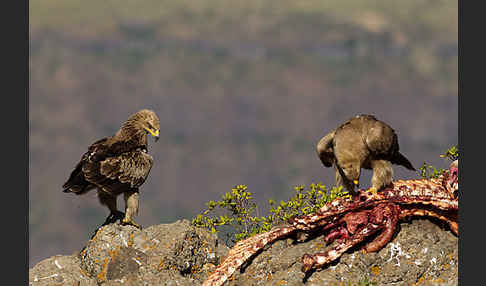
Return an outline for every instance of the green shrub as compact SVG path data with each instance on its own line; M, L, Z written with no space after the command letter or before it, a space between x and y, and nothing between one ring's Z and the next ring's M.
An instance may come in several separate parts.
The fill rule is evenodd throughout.
M451 161L455 161L455 160L459 159L459 149L456 144L455 146L453 146L447 150L446 151L445 153L439 156L447 159Z
M282 223L286 223L289 218L295 215L303 215L315 212L319 208L338 197L349 197L349 193L342 191L342 187L334 187L329 189L324 185L320 183L315 184L313 182L306 190L306 186L299 186L295 187L295 194L288 200L277 203L273 200L268 200L271 207L268 216L259 216L257 204L253 201L252 193L247 190L247 186L243 185L237 185L231 191L222 195L221 200L217 201L209 201L207 204L207 209L193 219L193 225L207 228L215 232L224 227L230 227L227 236L233 243L238 241L269 230L274 226Z
M430 165L427 165L425 161L421 167L420 167L418 171L419 175L423 178L437 178L442 172L446 170L447 169L438 169L434 166ZM447 160L454 161L458 159L459 159L459 150L457 146L458 145L455 145L450 148L440 155L440 157L444 158Z

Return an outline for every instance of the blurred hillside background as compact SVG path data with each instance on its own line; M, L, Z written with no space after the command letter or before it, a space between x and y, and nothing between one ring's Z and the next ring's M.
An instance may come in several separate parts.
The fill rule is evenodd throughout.
M242 1L208 0L203 1L183 0L162 1L94 0L30 0L30 87L29 110L30 158L29 205L30 267L48 256L78 252L109 212L98 203L95 191L81 197L61 192L61 186L88 146L97 139L113 134L130 115L143 107L155 110L161 121L161 139L156 143L149 139L149 151L156 162L148 179L141 189L140 210L136 221L144 226L170 222L182 218L190 219L203 209L207 200L216 200L236 184L247 184L264 211L268 199L284 200L293 195L293 186L321 182L330 186L334 185L333 169L322 167L314 147L320 138L343 121L360 113L370 113L387 122L397 131L402 152L418 167L424 162L443 168L448 164L438 155L458 142L458 1L430 0L397 1L349 0L248 0ZM416 173L395 165L395 178L419 177ZM363 188L369 186L370 172L366 171L362 181ZM118 207L125 208L121 197Z

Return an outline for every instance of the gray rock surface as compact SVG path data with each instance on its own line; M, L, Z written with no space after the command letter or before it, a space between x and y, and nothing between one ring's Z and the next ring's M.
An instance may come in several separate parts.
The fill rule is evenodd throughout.
M81 253L71 256L55 256L41 261L29 271L29 285L200 285L228 252L228 248L213 234L206 230L193 227L188 220L181 220L174 223L157 225L140 230L132 226L124 226L113 224L100 228ZM301 258L304 253L314 253L323 250L327 247L322 236L303 243L295 243L293 239L285 239L276 242L257 255L239 271L224 285L303 285L346 285L457 285L458 263L458 238L449 231L428 220L413 220L409 222L402 222L396 236L389 244L377 253L362 254L357 246L326 268L315 272L305 279L301 269ZM364 284L366 280L375 284Z
M131 226L123 226L119 224L110 224L99 229L94 237L88 241L87 245L78 255L70 256L55 256L42 261L33 267L29 272L29 280L31 285L101 285L109 286L114 285L197 285L201 283L227 253L229 248L219 242L216 235L202 229L194 227L186 220L181 220L171 224L163 224L149 227L141 230ZM56 266L56 261L62 268Z
M409 223L401 223L400 228L395 238L377 253L369 253L363 254L358 247L351 250L329 266L313 273L305 281L305 285L366 285L365 281L373 282L377 285L457 285L458 265L458 238L448 230L443 229L429 220L414 220ZM302 285L305 277L301 270L302 265L301 258L304 253L311 254L322 251L327 248L323 237L321 236L304 243L296 243L291 239L278 241L261 253L240 273L234 274L234 280L227 285Z

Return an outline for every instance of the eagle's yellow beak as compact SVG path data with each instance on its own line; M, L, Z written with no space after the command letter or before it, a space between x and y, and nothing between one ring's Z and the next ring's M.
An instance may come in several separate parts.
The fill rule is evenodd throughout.
M156 142L159 138L159 130L155 130L155 132L148 128L145 128L145 130L146 130L153 136L154 136Z
M358 180L354 180L353 182L356 186L357 184L358 186L359 182Z

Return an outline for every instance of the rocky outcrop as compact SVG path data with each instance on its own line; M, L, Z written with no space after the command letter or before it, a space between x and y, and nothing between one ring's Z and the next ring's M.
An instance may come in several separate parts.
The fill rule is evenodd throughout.
M414 220L409 223L401 223L401 228L394 239L377 253L363 253L357 248L352 249L325 269L313 273L306 278L301 271L301 258L304 253L312 254L327 248L323 237L318 237L305 243L295 243L293 239L288 239L275 242L272 246L255 257L249 266L243 269L243 273L237 272L234 276L234 280L227 285L302 285L304 280L306 285L406 285L457 285L458 258L457 237L449 231L445 230L428 220ZM371 284L365 284L366 280Z
M157 225L141 230L134 227L111 224L100 228L79 254L71 256L55 256L42 261L29 270L29 285L200 285L226 255L229 249L215 235L206 230L194 227L186 220L181 220L174 223ZM280 240L271 245L252 259L224 285L307 285L457 285L458 263L458 238L437 222L426 220L413 220L399 224L400 228L392 242L378 252L364 254L357 248L352 249L331 265L306 277L301 271L301 258L304 253L315 253L328 247L321 236L302 243L297 243L292 239Z
M219 260L227 254L228 248L220 243L216 235L202 229L194 227L186 220L181 220L171 224L163 224L149 227L141 230L131 226L123 226L119 224L111 224L100 228L79 254L75 256L55 256L40 262L29 271L29 280L32 285L117 285L199 285L215 267Z

